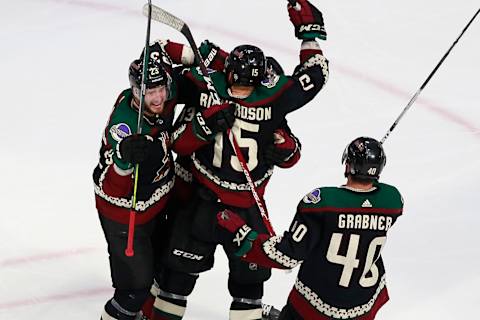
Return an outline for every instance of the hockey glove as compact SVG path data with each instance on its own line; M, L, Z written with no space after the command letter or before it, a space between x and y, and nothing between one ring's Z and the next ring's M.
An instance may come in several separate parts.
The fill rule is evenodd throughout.
M243 256L250 251L256 238L257 238L258 234L257 232L251 229L239 215L227 209L225 209L217 214L217 220L220 227L228 232L227 238L231 241L235 249L235 255L240 257Z
M290 19L293 24L295 28L295 35L298 39L305 40L314 40L317 38L324 40L327 38L327 34L325 30L323 17L321 12L314 6L306 0L297 0L297 4L293 7L290 5L288 5L288 11Z
M122 140L119 145L119 149L122 160L135 165L136 164L144 162L147 158L153 146L153 138L146 135L135 134L127 137Z
M264 153L264 158L265 162L269 165L275 165L280 166L285 163L289 161L295 154L299 150L299 146L296 139L292 136L287 133L284 129L277 129L274 133L274 141L272 145L268 145Z
M205 66L208 68L219 71L223 71L225 65L225 61L228 55L228 53L220 48L215 44L208 40L204 40L201 44L199 48L200 53L205 62Z
M197 113L194 118L192 122L193 128L196 135L203 140L209 140L213 139L216 134L220 132L224 132L233 126L235 119L235 106L228 103L224 103L219 105L213 105L209 108Z

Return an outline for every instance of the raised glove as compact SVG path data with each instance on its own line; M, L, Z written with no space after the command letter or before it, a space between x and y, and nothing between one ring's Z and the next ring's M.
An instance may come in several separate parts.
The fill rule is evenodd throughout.
M274 142L266 147L264 154L264 159L267 164L272 165L280 165L289 160L294 154L298 148L296 140L283 129L277 129L274 133Z
M243 256L252 248L253 242L257 237L258 233L250 228L239 215L227 209L225 209L217 214L217 219L219 226L225 230L229 233L228 239L232 242L233 245L236 250L235 255L239 256Z
M127 137L122 140L119 145L119 149L122 160L132 164L136 164L144 162L148 157L150 153L154 143L152 137L138 134L134 134Z
M193 122L194 128L196 135L200 137L205 140L212 139L217 133L226 131L233 126L235 119L235 106L232 104L226 103L218 105L213 105L209 108L197 113L194 118Z
M324 22L322 14L318 9L306 0L296 0L296 6L288 5L288 11L290 19L293 24L295 28L295 35L298 39L305 40L314 40L317 38L324 40L326 40L327 36L324 25Z

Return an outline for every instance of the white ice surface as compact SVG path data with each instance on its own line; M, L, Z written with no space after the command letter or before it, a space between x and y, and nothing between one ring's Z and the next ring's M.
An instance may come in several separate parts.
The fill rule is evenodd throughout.
M95 210L91 173L97 161L101 133L117 94L128 85L127 68L130 61L138 56L144 43L146 20L140 13L143 1L85 0L0 1L0 86L2 95L0 125L0 161L2 169L0 191L0 320L47 319L98 319L103 305L111 294L106 246ZM388 159L382 180L397 185L406 200L404 215L391 231L384 254L391 300L379 313L378 319L480 319L480 232L480 211L478 207L480 151L480 44L480 21L478 17L385 144ZM290 125L303 143L302 161L291 170L277 170L267 190L267 201L275 228L280 231L288 226L299 198L316 186L341 184L343 180L340 159L344 146L356 136L367 135L381 138L394 120L479 7L479 0L327 1L315 1L324 14L329 39L321 45L330 61L330 80L322 92L309 105L288 116ZM153 2L186 20L198 42L207 37L228 50L238 44L251 43L262 47L267 54L277 57L288 73L293 71L300 42L295 39L285 8L286 1L167 0ZM215 269L202 275L191 298L185 319L227 319L229 300L226 284L226 261L219 249ZM288 274L277 270L266 286L264 301L283 306L297 271ZM181 35L165 26L154 24L151 37L184 41Z

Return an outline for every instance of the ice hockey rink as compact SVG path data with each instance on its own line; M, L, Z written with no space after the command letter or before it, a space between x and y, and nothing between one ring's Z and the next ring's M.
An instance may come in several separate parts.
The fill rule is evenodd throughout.
M0 84L2 96L0 126L2 182L0 186L0 320L49 319L99 319L104 304L112 293L105 242L95 207L91 173L97 161L102 131L117 95L128 86L127 68L130 62L139 55L145 40L146 19L140 14L144 1L125 0L19 0L0 2ZM378 313L378 319L394 320L417 319L480 319L480 211L478 206L480 170L480 17L477 18L386 142L387 164L381 179L398 187L405 199L404 214L390 231L386 247L383 252L391 301ZM343 184L343 170L340 160L345 145L355 137L363 135L381 138L480 6L478 0L326 1L311 0L323 12L329 40L321 43L325 55L330 61L330 80L313 102L288 116L290 126L303 143L302 160L290 170L277 169L266 192L266 199L274 226L279 233L288 227L298 201L316 186ZM228 51L238 44L254 44L279 60L288 74L297 64L300 41L295 38L286 10L286 1L157 0L153 2L188 22L197 42L208 38ZM218 250L215 268L202 275L190 299L185 319L227 319L230 299L227 289L227 265L222 250ZM294 272L275 271L265 290L264 302L283 306L296 276ZM165 38L185 42L181 34L163 25L152 23L152 39Z

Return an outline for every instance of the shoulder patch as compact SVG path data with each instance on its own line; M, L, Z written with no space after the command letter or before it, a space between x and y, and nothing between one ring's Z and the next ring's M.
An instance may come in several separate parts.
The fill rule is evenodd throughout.
M308 194L303 198L303 202L309 204L316 204L321 201L321 192L320 188L316 188Z
M131 130L129 126L127 124L123 123L118 123L120 124L114 125L112 126L109 131L113 139L119 142L126 137L130 135L131 135Z
M274 75L276 76L269 77L263 80L262 80L261 84L269 89L275 87L279 81L280 80L280 76L278 75Z

